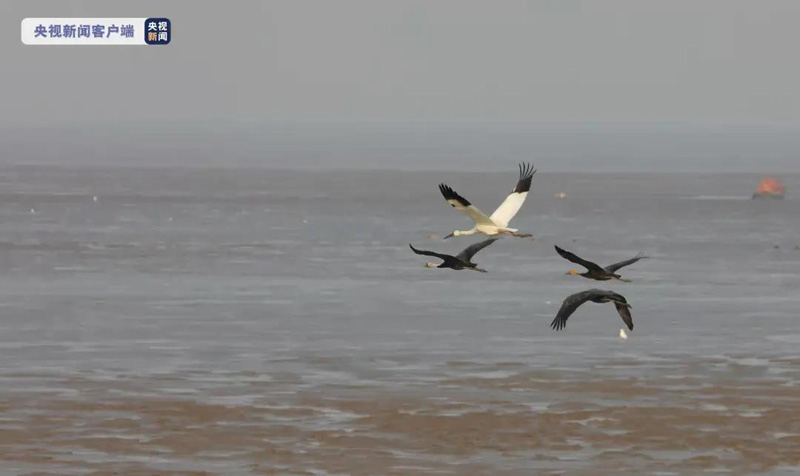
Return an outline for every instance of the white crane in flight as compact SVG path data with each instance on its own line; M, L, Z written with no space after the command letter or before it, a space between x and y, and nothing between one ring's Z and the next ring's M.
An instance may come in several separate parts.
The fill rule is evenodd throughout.
M506 234L519 237L531 237L531 234L519 233L517 229L507 227L509 223L521 208L531 187L532 178L536 171L530 164L519 164L520 172L519 179L514 189L497 209L489 216L458 194L450 187L443 183L439 185L439 189L448 203L459 211L467 215L475 222L475 226L469 230L455 230L444 238L446 239L454 236L471 235L478 233L490 235Z

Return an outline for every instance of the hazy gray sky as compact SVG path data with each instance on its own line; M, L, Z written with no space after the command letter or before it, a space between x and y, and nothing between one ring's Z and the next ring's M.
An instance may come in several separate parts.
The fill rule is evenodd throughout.
M799 1L793 0L608 0L600 1L554 0L475 1L467 0L298 0L247 2L30 0L2 2L0 9L3 25L0 52L4 58L0 126L112 126L158 118L179 128L200 122L225 126L248 121L501 121L559 124L739 125L800 127ZM19 27L22 18L37 16L129 17L168 16L173 22L173 42L167 47L50 47L21 45Z
M528 0L491 2L455 0L415 1L294 0L257 2L137 1L31 1L2 2L3 123L96 122L149 118L156 106L164 119L429 120L618 121L783 124L800 124L800 64L798 60L800 1L707 0L629 1ZM25 16L163 16L173 19L174 41L169 47L37 47L21 45L18 25Z

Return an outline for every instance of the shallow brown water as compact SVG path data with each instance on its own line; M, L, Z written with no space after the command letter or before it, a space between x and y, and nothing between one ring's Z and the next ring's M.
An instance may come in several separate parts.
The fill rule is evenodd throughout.
M788 474L800 464L800 399L797 385L778 382L756 367L717 360L691 362L685 377L608 377L586 372L530 371L521 363L510 362L487 366L472 362L450 362L443 367L453 377L396 392L369 385L334 385L298 391L299 376L266 373L212 374L198 372L190 378L206 382L204 391L195 392L185 376L97 378L89 374L67 378L44 374L7 375L18 385L47 385L37 393L21 392L3 403L0 455L6 470L20 474L347 474L360 475L465 474L482 475L567 474L692 474L705 471L732 474ZM800 360L780 360L768 365L800 383ZM713 382L696 374L705 371L717 373ZM607 362L608 366L626 368L625 362ZM224 382L239 382L231 389Z

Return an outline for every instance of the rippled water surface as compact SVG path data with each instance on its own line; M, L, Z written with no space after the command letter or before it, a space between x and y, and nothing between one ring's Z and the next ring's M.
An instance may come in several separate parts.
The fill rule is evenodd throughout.
M387 172L0 167L0 473L11 475L203 474L224 475L284 475L771 474L800 474L800 208L796 200L753 202L748 197L760 177L741 175L594 175L537 173L531 195L513 225L536 236L534 240L505 238L474 257L489 274L427 269L407 245L455 254L477 238L431 239L470 224L443 202L436 185L443 180L488 212L514 187L514 165L505 174ZM561 333L548 328L564 296L592 287L615 289L632 303L635 329L624 342L617 336L622 323L612 306L588 304L578 310ZM644 251L651 257L621 271L632 283L600 283L563 275L573 266L554 253L554 243L606 265ZM800 190L800 176L786 176L788 191Z

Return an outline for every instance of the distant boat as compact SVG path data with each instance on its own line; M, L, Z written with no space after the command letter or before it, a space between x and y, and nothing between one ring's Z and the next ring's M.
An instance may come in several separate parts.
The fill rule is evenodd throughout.
M770 177L764 177L761 181L756 191L752 196L752 199L785 199L785 186L777 179Z

